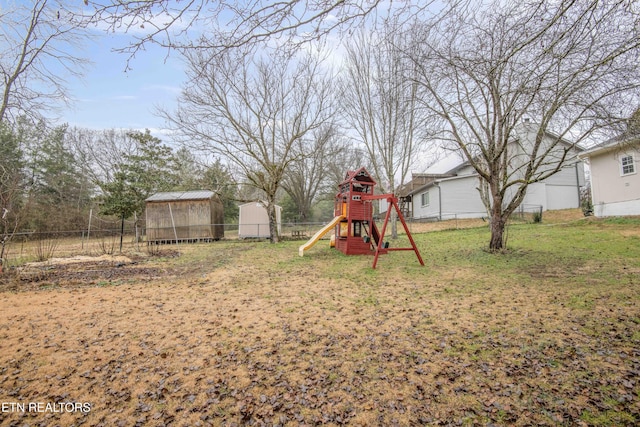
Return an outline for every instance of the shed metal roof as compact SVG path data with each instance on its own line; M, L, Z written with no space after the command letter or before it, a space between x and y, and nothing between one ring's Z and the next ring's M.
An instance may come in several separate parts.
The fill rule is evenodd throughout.
M211 191L205 190L200 190L196 191L190 191L168 192L160 192L153 195L146 199L145 201L150 202L173 201L188 200L204 200L209 199L213 197L215 193Z

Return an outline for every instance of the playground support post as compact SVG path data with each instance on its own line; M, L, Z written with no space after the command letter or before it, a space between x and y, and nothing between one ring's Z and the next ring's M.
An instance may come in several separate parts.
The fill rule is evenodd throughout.
M391 210L391 206L395 209L407 235L411 244L411 248L387 248L388 251L413 250L422 266L424 266L424 262L415 243L407 225L397 203L397 197L389 194L382 195L363 195L362 200L386 200L389 206L386 213L385 218L376 249L372 268L375 269L376 267L380 251L390 216Z

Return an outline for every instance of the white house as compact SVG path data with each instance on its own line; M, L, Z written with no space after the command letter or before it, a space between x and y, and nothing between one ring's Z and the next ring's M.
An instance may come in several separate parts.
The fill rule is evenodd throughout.
M638 171L640 164L640 139L627 141L617 138L599 145L582 153L580 157L588 159L591 175L591 193L594 213L596 217L640 215L640 175Z
M486 217L488 213L481 199L478 189L481 183L479 175L468 162L462 162L439 176L434 176L432 180L424 185L411 191L413 219L434 219L443 220L457 218L475 218ZM580 187L585 184L583 163L577 158L580 148L574 148L571 155L565 162L565 166L552 176L536 183L529 184L525 197L520 207L524 210L553 210L580 207ZM517 128L517 138L510 145L511 155L510 164L515 172L527 160L531 145L535 139L537 127L530 123L525 123ZM552 158L546 169L554 169L558 164ZM558 138L548 133L545 138L550 142ZM573 145L569 142L560 141L565 147Z
M239 223L238 236L240 239L245 238L269 238L270 236L268 213L263 204L259 202L249 202L239 206ZM278 234L281 234L281 206L276 205L276 221Z

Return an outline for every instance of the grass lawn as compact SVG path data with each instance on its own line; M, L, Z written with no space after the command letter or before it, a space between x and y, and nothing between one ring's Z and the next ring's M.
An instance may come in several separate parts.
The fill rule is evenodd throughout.
M345 256L322 241L299 258L297 241L279 243L230 241L163 247L159 255L129 254L128 260L43 266L38 274L5 275L0 289L0 425L204 426L209 425L519 425L638 425L640 414L640 219L545 221L541 224L514 224L509 227L507 253L496 255L485 252L490 237L487 227L435 231L413 234L426 265L420 266L413 252L394 252L380 257L376 270L371 269L372 256ZM391 246L407 246L403 236Z

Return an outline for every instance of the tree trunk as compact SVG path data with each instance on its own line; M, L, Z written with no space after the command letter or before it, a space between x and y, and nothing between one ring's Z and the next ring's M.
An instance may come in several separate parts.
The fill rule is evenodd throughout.
M393 239L397 239L398 237L398 229L397 224L398 220L398 216L396 211L391 204L388 204L388 209L392 209L393 208L390 215L391 229L391 238Z
M504 231L507 218L503 211L502 202L503 202L502 198L496 195L497 191L492 191L493 195L492 197L493 203L490 210L491 214L490 222L491 234L489 249L492 252L498 252L504 249Z
M279 239L277 225L277 219L276 214L275 203L271 202L267 205L267 210L269 222L270 240L271 243L278 243Z
M490 246L489 248L491 252L498 252L502 250L504 242L503 237L504 233L505 223L504 219L500 217L491 219L491 235Z

